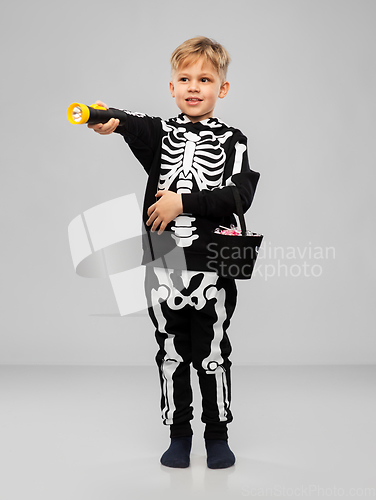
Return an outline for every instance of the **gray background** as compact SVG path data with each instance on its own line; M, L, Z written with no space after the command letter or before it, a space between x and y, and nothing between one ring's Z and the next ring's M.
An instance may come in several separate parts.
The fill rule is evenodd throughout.
M170 52L186 39L200 34L222 42L232 57L228 76L231 86L228 96L219 103L216 114L226 122L239 128L248 136L250 166L262 174L257 194L246 219L253 230L265 234L264 249L282 248L290 274L265 278L265 265L275 269L279 260L267 254L259 260L259 271L250 282L239 282L239 304L230 330L234 364L374 363L376 359L374 330L375 268L374 250L375 122L375 2L370 0L316 0L204 1L195 4L177 1L99 1L27 2L4 3L0 32L2 52L1 105L1 235L2 243L0 364L154 364L155 349L152 326L145 314L120 318L109 280L83 279L74 273L66 230L71 220L89 208L134 191L141 205L146 175L119 136L100 137L83 127L69 125L65 109L74 101L90 104L99 98L108 104L167 118L179 112L168 91ZM335 247L335 259L286 258L287 248ZM321 266L321 276L295 276L304 264Z

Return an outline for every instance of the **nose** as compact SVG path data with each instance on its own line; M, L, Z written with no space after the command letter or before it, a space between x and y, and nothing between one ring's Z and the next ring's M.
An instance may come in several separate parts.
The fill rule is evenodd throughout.
M189 85L188 87L188 91L193 92L199 92L199 86L197 81L195 80L191 80Z

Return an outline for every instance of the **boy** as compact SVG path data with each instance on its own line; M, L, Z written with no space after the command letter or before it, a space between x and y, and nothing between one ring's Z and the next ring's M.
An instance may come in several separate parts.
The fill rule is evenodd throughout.
M146 228L143 263L147 266L145 283L150 317L156 328L156 339L159 345L156 361L159 369L161 388L161 406L163 423L170 426L170 446L160 459L164 466L184 468L189 466L192 436L190 421L193 417L190 363L197 370L202 398L202 420L205 424L204 435L208 467L214 469L231 467L235 462L235 457L228 445L227 425L233 419L230 407L231 396L230 361L231 346L226 332L236 304L237 291L234 279L221 277L208 266L208 247L211 231L220 225L228 225L235 220L233 215L236 211L231 185L238 187L244 211L250 207L260 175L249 168L246 148L247 139L240 131L213 117L217 99L225 97L229 89L226 73L230 58L226 50L218 43L205 37L196 37L181 44L171 55L172 77L170 83L170 92L181 112L178 117L167 120L126 111L127 117L125 124L120 125L118 120L112 119L105 124L88 126L99 134L106 135L115 131L121 134L149 176L146 188L143 212L143 218ZM156 266L174 246L184 250L184 266Z

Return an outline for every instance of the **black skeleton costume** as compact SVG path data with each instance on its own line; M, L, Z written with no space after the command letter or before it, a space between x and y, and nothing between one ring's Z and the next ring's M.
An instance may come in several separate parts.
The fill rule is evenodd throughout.
M159 345L156 361L159 368L162 393L161 406L163 423L171 426L171 437L192 435L190 421L193 417L192 408L192 392L190 384L190 362L198 372L202 398L202 420L206 425L204 437L208 439L225 439L227 435L227 423L232 421L230 406L231 397L230 362L231 345L226 332L236 304L237 291L234 280L220 277L208 267L207 246L211 241L211 231L220 225L228 226L234 221L235 203L230 186L235 184L239 190L244 212L250 207L260 175L249 168L246 137L237 129L233 128L216 118L210 118L194 124L183 114L168 120L127 111L127 122L116 129L123 137L148 174L143 211L144 224L148 219L147 210L156 200L155 195L158 190L169 190L182 194L183 212L170 223L162 235L150 232L150 227L145 226L143 263L146 267L145 287L150 306L149 313L156 328L156 338ZM170 260L166 266L164 257L177 247L184 251L184 267ZM156 262L164 262L161 267Z

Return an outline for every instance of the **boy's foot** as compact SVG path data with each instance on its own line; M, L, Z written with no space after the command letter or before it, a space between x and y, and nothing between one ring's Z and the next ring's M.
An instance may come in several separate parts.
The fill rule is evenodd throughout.
M235 457L233 453L229 447L227 440L223 439L205 439L205 445L207 452L207 464L208 468L212 469L216 469L227 468L235 464Z
M164 466L176 468L185 468L189 467L190 463L190 455L192 440L192 436L187 437L181 437L171 438L171 442L170 446L162 456L160 461Z

